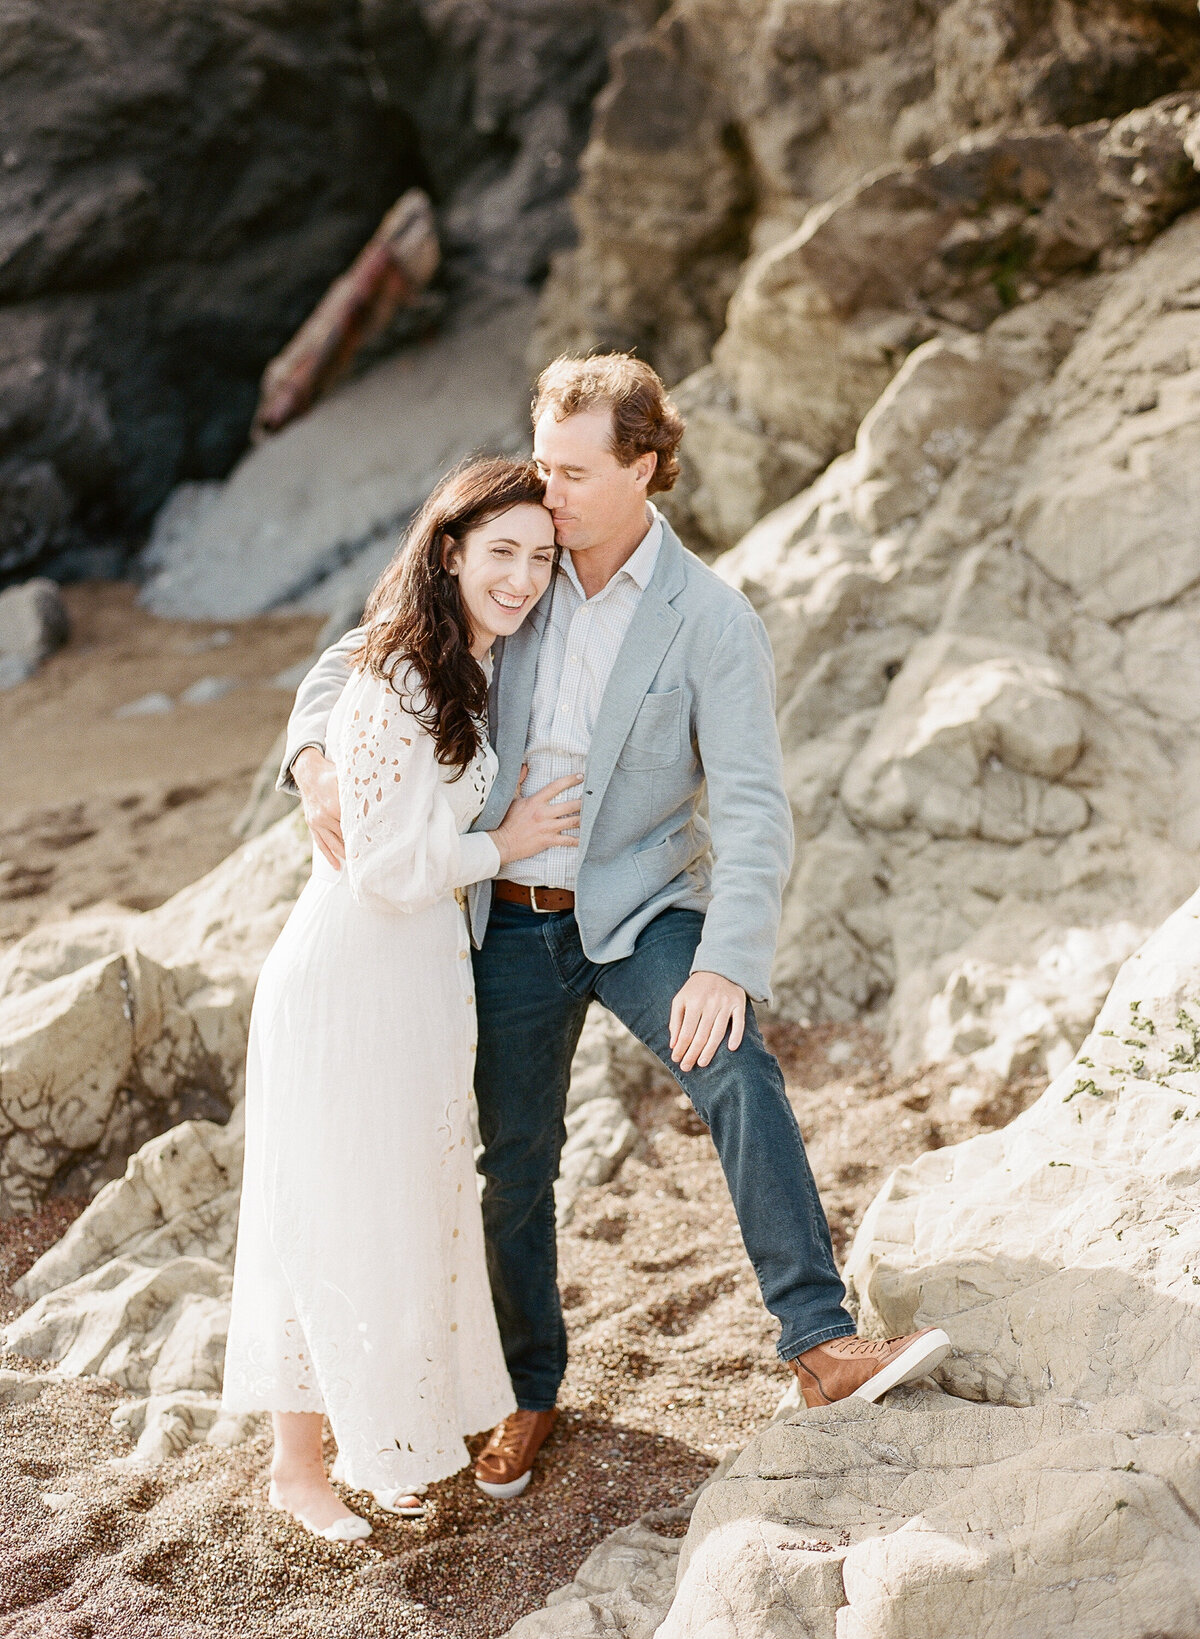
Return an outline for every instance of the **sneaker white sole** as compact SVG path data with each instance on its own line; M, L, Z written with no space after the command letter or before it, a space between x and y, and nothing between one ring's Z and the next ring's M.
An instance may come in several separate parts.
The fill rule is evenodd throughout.
M532 1477L532 1468L513 1481L503 1484L488 1483L476 1478L475 1483L480 1490L490 1497L500 1500L509 1500L521 1494L528 1486Z
M943 1329L934 1329L917 1340L854 1392L853 1397L874 1403L893 1388L924 1376L941 1362L951 1350L951 1341Z

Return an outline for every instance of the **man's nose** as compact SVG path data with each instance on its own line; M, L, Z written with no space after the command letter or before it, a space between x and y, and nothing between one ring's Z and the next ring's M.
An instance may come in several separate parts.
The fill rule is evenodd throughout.
M545 502L546 507L552 511L557 510L564 504L565 494L560 481L551 476L546 479Z

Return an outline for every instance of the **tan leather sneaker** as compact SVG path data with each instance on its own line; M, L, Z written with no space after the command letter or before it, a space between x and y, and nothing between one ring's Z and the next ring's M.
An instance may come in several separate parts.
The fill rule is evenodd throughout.
M787 1362L797 1378L807 1407L828 1405L852 1396L874 1402L891 1389L926 1375L943 1360L952 1347L948 1335L941 1328L928 1328L920 1332L884 1341L873 1341L849 1335L820 1344Z
M531 1480L533 1459L556 1423L557 1410L541 1411L518 1410L508 1416L494 1430L475 1464L474 1473L477 1486L489 1496L500 1499L510 1499L522 1493Z

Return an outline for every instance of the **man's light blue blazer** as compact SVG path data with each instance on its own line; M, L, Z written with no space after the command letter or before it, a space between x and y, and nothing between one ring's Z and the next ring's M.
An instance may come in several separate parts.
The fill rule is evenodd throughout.
M775 669L766 629L748 601L685 549L666 521L655 571L639 601L601 701L587 762L582 799L576 914L584 951L593 962L608 962L630 955L641 930L669 906L703 911L705 919L692 970L717 972L744 988L752 1000L768 1001L784 886L792 863L793 835L774 709ZM496 644L489 708L491 735L499 760L498 776L474 830L495 830L516 792L530 719L538 650L549 601L547 593L515 635ZM327 720L345 681L347 658L362 640L359 628L326 651L301 684L289 723L280 789L294 790L289 768L305 745L324 746ZM470 889L469 910L474 944L482 942L492 901L487 880Z

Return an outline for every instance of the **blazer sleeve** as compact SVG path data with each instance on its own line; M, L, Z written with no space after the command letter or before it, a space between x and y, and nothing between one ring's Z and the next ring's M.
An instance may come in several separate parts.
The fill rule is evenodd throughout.
M353 685L345 706L344 749L338 756L338 779L349 886L357 902L409 913L425 909L452 890L497 874L500 854L488 833L459 834L436 757L433 739L408 710L403 699L389 685L370 675Z
M349 658L361 644L365 636L365 627L358 627L347 633L320 656L301 682L287 726L283 759L275 789L293 795L299 794L291 770L296 757L310 745L325 752L329 718L349 676Z
M697 700L696 731L700 758L706 779L714 859L712 893L691 971L717 972L742 987L753 1001L770 1002L770 977L779 930L783 893L793 861L793 831L790 806L784 785L781 747L775 715L775 669L768 635L758 615L747 609L728 625L713 651Z

